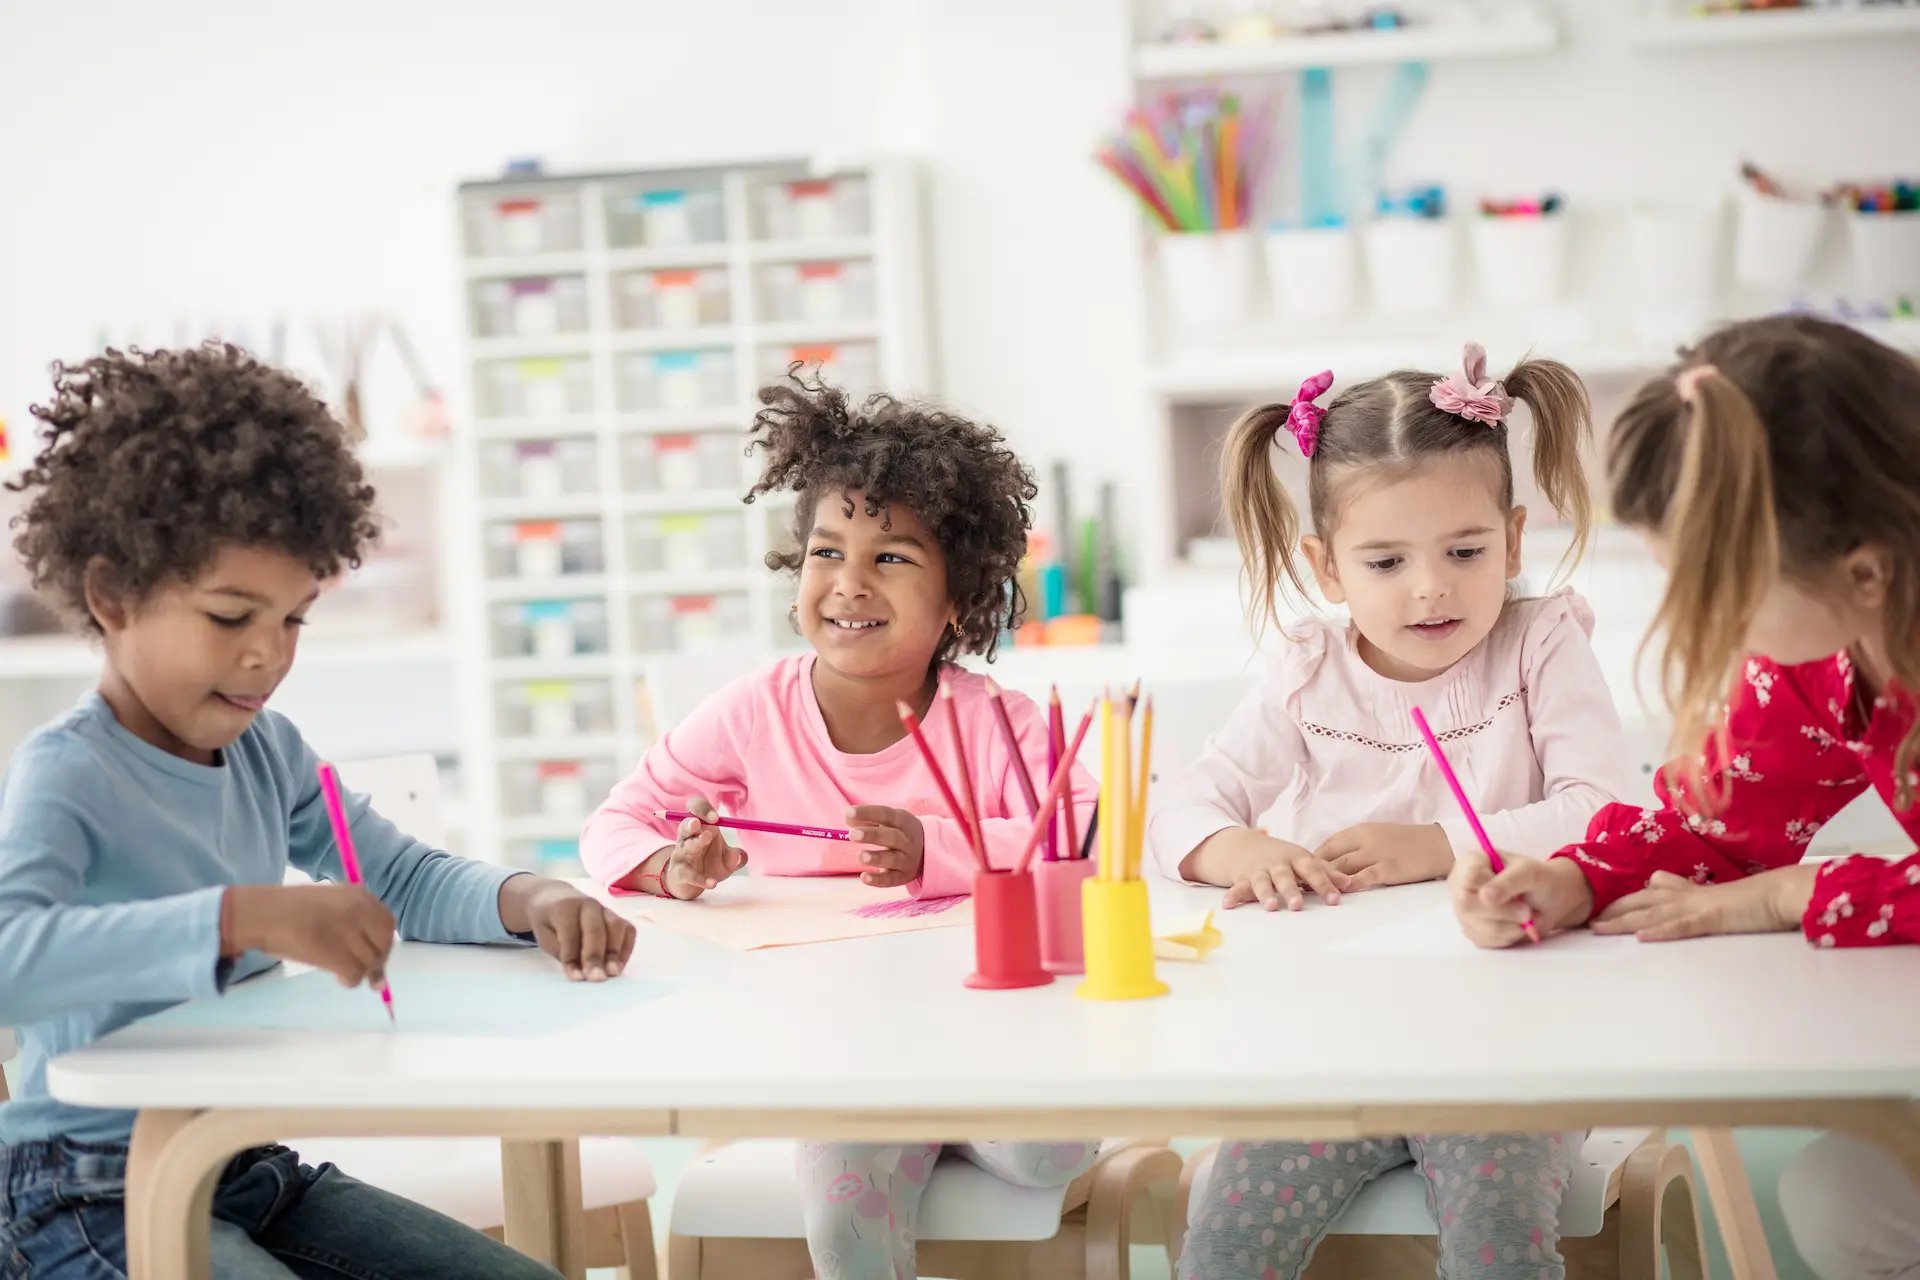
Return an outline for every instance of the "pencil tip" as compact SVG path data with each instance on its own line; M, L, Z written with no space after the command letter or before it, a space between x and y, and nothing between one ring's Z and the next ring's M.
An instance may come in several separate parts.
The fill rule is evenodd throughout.
M1061 701L1057 684L1050 685L1050 702L1058 705Z
M910 705L904 700L896 700L896 706L898 713L902 719L910 719L913 715L913 711Z

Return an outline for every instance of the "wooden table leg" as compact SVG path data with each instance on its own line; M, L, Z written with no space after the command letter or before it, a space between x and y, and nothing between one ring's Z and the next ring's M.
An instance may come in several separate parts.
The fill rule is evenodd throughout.
M210 1275L210 1215L215 1184L228 1156L210 1157L204 1167L193 1168L192 1143L175 1141L201 1113L188 1110L147 1110L139 1112L132 1133L125 1198L127 1263L131 1280L175 1280L179 1277Z
M1734 1280L1778 1280L1746 1169L1731 1129L1696 1129L1689 1131L1703 1179L1714 1209Z
M502 1141L505 1243L530 1257L553 1266L570 1280L585 1280L585 1252L578 1142L571 1141Z

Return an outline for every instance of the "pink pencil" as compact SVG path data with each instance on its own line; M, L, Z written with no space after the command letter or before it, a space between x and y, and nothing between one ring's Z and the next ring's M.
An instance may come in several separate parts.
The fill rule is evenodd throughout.
M733 817L718 817L713 819L699 818L704 825L725 828L835 841L847 841L851 838L849 830ZM659 810L652 813L656 818L676 823L699 816L683 810Z
M946 721L954 744L959 782L959 792L966 806L967 828L977 860L983 867L989 865L965 747L951 686L944 683L939 688L938 697L944 708Z
M346 817L341 792L335 771L329 763L320 762L317 771L329 819L338 848L344 873L350 884L363 885L363 878ZM379 992L391 1022L396 1021L390 987L383 976L380 983Z
M1412 718L1423 736L1450 789L1496 874L1504 871L1504 861L1495 849L1421 709L1415 706L1412 710ZM1538 944L1541 939L1529 907L1522 923L1523 930L1534 944Z
M1020 743L1004 701L1003 690L989 678L987 686L1001 734L1010 756L1014 779L1021 791L1031 817L1037 816L1039 800L1025 762Z
M1042 802L1041 812L1015 865L1015 871L1026 872L1046 830L1051 825L1055 806L1060 803L1071 779L1075 757L1093 717L1093 708L1089 706L1059 761L1046 796Z
M971 835L966 816L946 779L911 707L902 700L896 704L901 719L920 752L951 815L966 834ZM985 871L991 869L984 856L983 846L969 838L969 847L974 854L980 870Z

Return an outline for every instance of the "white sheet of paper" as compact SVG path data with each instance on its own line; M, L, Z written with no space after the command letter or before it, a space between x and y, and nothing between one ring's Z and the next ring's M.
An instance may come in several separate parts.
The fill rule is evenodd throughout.
M1345 953L1414 957L1465 957L1487 953L1466 938L1449 902L1447 901L1336 943L1331 949ZM1538 948L1522 942L1518 948L1562 958L1613 961L1620 959L1624 951L1643 945L1629 935L1596 935L1586 929L1577 929L1545 939Z

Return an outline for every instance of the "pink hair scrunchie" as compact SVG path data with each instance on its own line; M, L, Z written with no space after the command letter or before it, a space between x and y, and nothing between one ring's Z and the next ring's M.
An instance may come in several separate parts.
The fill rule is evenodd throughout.
M1291 404L1285 426L1294 437L1304 457L1311 458L1317 446L1320 427L1326 411L1313 402L1330 388L1334 377L1330 370L1324 370L1302 382Z
M1464 346L1461 370L1436 381L1430 391L1430 403L1446 412L1491 426L1498 426L1512 410L1514 403L1501 382L1486 377L1486 352L1479 343L1469 341Z

